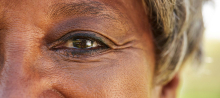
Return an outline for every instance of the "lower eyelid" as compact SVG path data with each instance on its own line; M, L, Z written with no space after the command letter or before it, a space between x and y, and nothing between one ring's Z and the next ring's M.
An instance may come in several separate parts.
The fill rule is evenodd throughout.
M85 57L89 57L101 54L108 51L109 50L111 49L106 49L108 48L104 49L96 49L94 50L95 49L91 50L86 49L88 50L78 49L59 49L55 51L57 54L64 56L68 58L76 58Z

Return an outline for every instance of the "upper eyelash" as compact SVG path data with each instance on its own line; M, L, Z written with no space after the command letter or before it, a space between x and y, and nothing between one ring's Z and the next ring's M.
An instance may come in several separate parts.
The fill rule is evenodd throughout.
M69 40L75 38L84 38L96 41L102 45L104 45L108 47L109 47L102 39L102 38L95 36L97 35L90 32L92 31L75 31L71 32L65 35L59 39L55 42L49 45L49 49L53 49L58 45L64 43ZM80 33L77 33L78 32Z

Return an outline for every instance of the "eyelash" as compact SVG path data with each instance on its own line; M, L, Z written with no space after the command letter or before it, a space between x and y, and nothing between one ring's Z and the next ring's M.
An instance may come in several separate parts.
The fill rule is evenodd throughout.
M101 54L101 53L106 51L110 49L110 48L103 40L103 39L106 40L104 37L93 32L89 31L73 31L75 32L71 32L65 35L59 39L50 46L50 49L54 51L63 56L73 58L85 57L92 56L99 54ZM90 48L86 48L82 49L78 48L72 48L62 47L62 45L64 45L68 40L72 40L75 39L83 39L95 41L99 44L99 46L94 48L95 47Z

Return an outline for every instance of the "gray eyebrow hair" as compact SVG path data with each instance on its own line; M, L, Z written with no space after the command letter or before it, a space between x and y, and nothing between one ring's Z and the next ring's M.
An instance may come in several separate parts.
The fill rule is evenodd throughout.
M49 16L50 18L54 18L62 16L66 16L67 17L75 15L98 15L103 16L114 19L116 18L111 15L106 13L106 12L110 10L105 7L107 6L99 2L94 1L90 1L90 2L71 3L61 3L55 4L50 7ZM111 12L112 14L112 11Z

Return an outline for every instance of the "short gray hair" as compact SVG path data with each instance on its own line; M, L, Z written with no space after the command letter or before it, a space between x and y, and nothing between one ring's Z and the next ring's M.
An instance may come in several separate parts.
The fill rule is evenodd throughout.
M204 0L143 0L144 4L146 8L146 12L149 18L152 28L154 39L156 50L156 59L155 80L156 84L158 84L162 85L166 83L173 78L176 73L183 64L185 63L190 57L192 61L197 62L198 66L201 63L202 59L202 40L203 36L204 28L202 13L202 6L204 2Z

